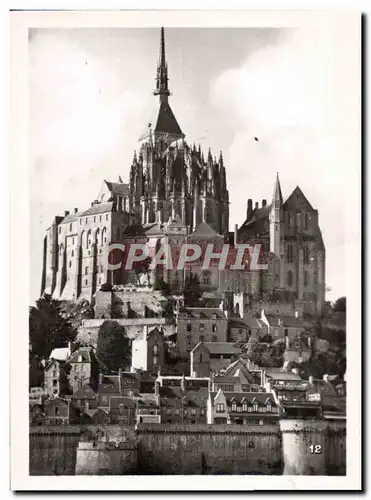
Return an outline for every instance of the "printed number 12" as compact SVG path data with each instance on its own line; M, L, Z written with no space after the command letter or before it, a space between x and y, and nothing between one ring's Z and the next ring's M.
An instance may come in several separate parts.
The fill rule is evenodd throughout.
M322 452L322 448L321 445L312 445L309 447L310 449L311 454L320 454Z

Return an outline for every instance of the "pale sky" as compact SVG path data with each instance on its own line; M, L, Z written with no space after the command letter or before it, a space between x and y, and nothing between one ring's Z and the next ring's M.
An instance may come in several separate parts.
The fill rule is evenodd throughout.
M319 210L319 221L326 248L326 283L331 290L326 297L330 301L346 294L344 265L345 257L345 200L351 169L347 148L347 130L342 97L349 90L346 72L342 65L343 33L323 28L278 29L226 28L165 28L165 35L172 109L189 143L200 143L206 153L210 145L214 156L224 155L230 199L230 230L245 220L247 198L260 202L264 198L271 200L276 172L279 172L284 199L299 185L313 207ZM127 182L133 153L138 145L137 140L152 114L156 99L153 95L159 46L160 30L151 28L79 29L69 30L30 30L30 120L31 280L30 301L36 300L40 294L43 237L54 216L77 207L81 210L88 208L98 192L103 179L116 180L119 174Z

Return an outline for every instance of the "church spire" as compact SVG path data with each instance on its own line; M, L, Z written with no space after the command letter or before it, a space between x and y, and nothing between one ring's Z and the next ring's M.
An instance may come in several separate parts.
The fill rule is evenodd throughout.
M162 26L161 31L161 36L160 49L159 60L157 68L156 88L153 95L160 95L160 101L167 101L167 99L170 94L168 87L168 69L166 61L165 52L165 48L164 29Z
M278 172L277 173L276 180L274 188L272 203L273 208L275 206L281 207L280 206L282 205L283 201L282 193L280 184Z

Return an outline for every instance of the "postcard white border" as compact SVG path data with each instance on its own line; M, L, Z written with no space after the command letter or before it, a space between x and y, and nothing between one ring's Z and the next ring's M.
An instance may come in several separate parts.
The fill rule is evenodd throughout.
M356 11L312 11L259 10L253 11L209 10L201 11L174 10L170 11L134 11L15 12L11 12L10 25L11 72L10 154L11 176L11 291L11 358L10 368L11 390L11 486L13 490L107 490L155 491L160 490L189 491L294 490L359 490L361 483L361 360L360 225L361 132L360 111L360 13ZM346 226L358 229L358 241L347 241L347 257L346 261L348 322L347 371L348 398L347 417L347 475L342 477L266 476L192 476L151 476L148 481L142 476L105 477L101 476L86 477L80 476L29 476L28 451L28 388L25 382L28 378L28 345L29 267L33 263L28 261L29 224L28 161L28 27L78 27L201 26L228 27L239 26L291 26L295 27L322 23L325 30L327 24L335 22L347 36L348 49L343 59L354 81L354 92L343 97L349 101L355 114L346 118L349 128L349 156L352 160L354 176L351 181L346 202L347 210Z

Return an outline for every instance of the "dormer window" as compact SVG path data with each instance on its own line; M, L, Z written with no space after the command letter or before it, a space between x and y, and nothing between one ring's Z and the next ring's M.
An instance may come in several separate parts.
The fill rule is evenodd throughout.
M253 405L253 410L254 412L258 412L258 405L259 404L255 403Z
M232 406L232 411L236 411L237 410L237 406L236 403L233 403Z
M247 412L248 410L248 406L245 402L242 407L243 411L243 412Z

